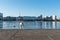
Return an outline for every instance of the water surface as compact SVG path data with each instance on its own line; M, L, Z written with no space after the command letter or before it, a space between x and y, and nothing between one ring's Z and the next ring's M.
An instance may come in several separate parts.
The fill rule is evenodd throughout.
M23 23L24 24L20 25L20 22L16 21L1 21L0 24L0 29L60 29L60 22L54 21L56 22L50 21L23 21Z

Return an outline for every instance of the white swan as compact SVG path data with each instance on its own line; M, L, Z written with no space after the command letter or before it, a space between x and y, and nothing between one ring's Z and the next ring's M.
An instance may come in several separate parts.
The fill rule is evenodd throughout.
M23 22L20 22L20 29L24 28L23 27Z
M24 23L20 22L20 26L21 25Z

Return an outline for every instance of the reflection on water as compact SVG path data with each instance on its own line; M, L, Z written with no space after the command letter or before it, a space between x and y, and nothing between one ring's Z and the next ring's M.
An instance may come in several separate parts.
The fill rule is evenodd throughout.
M48 21L50 22L46 21L44 22L42 21L38 21L34 22L22 22L24 23L24 27L23 25L24 29L57 29L57 22Z
M44 22L44 25L45 29L56 29L57 25L57 22L48 21L50 22L46 21L48 22Z
M0 24L0 28L5 29L20 29L20 28L22 25L22 29L60 29L60 22L54 21L55 22L51 21L23 21L23 23L21 26L20 24L18 21L1 21Z
M4 21L3 24L3 29L18 29L19 23L16 21Z
M3 28L3 21L0 21L0 29Z

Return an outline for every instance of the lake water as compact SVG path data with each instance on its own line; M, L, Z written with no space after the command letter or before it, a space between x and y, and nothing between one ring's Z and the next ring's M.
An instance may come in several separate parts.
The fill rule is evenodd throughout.
M58 21L55 22L51 21L23 21L23 24L21 26L20 23L17 21L0 21L0 29L60 29L60 22L56 22Z

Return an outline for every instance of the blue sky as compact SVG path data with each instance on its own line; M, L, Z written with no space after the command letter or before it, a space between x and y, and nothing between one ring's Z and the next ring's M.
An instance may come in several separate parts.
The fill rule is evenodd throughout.
M0 0L0 12L3 13L3 16L20 16L18 15L25 16L38 16L42 14L44 16L57 15L59 18L60 16L60 0Z

